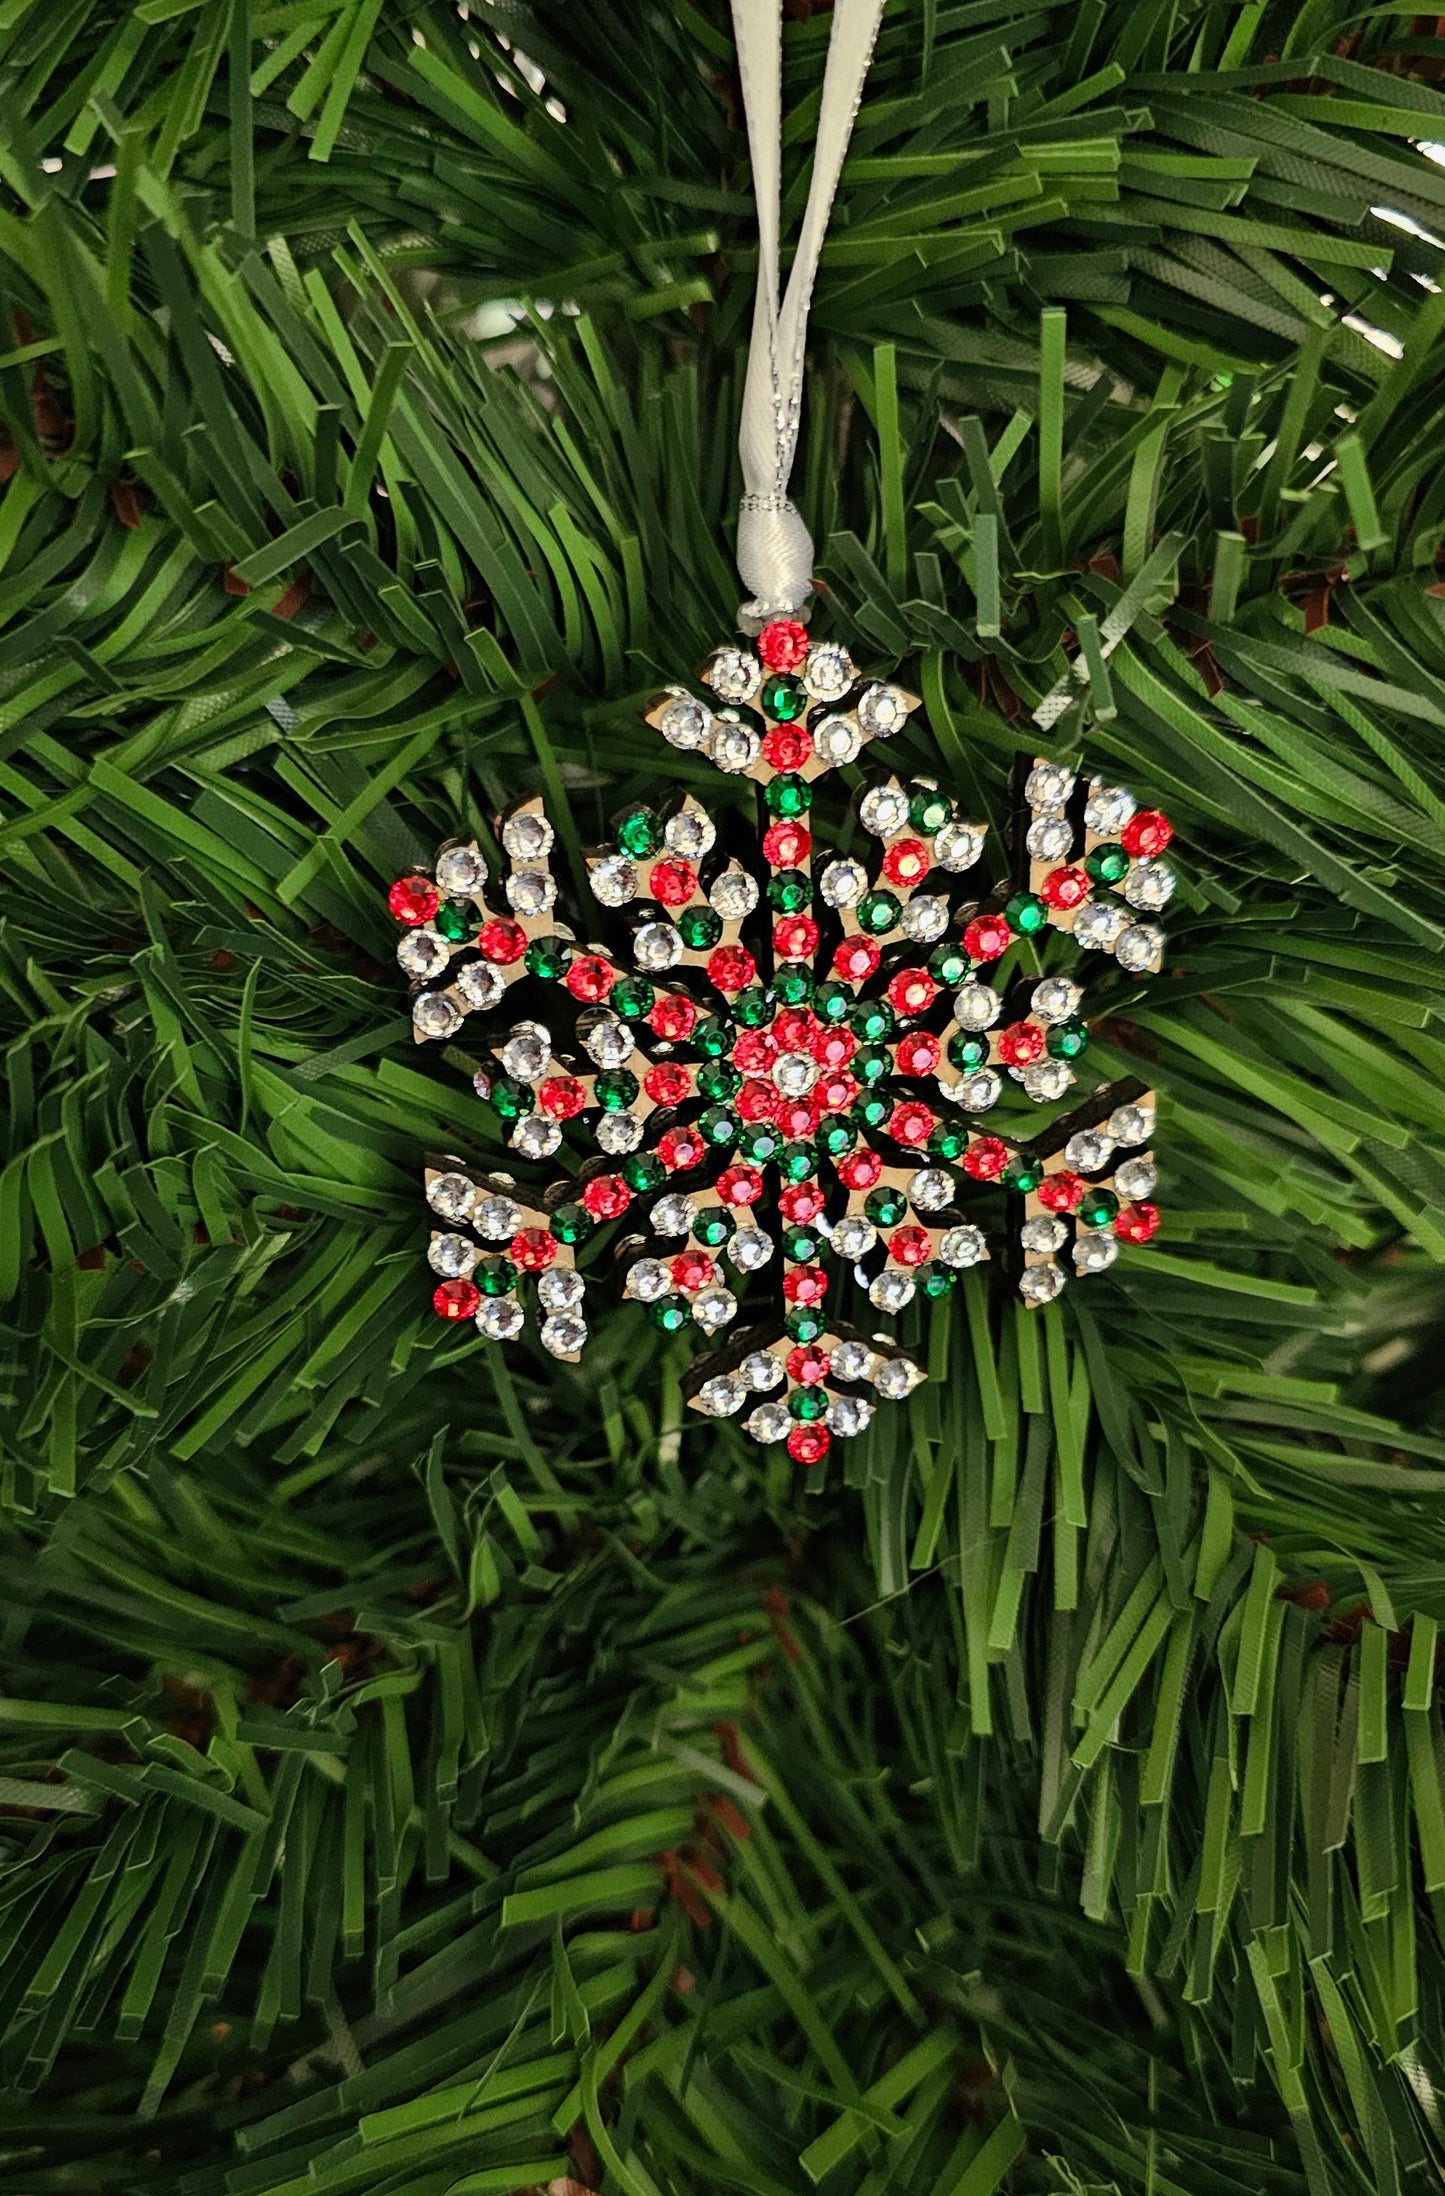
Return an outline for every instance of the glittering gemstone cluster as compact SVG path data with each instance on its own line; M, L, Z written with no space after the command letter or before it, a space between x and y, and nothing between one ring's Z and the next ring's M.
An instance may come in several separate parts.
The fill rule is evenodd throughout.
M576 1123L565 1176L543 1195L448 1159L428 1169L436 1312L504 1340L521 1332L533 1301L544 1348L573 1361L588 1337L578 1251L607 1229L623 1291L666 1334L698 1330L710 1347L694 1361L688 1400L811 1465L925 1377L898 1342L847 1323L845 1299L869 1323L953 1290L961 1272L988 1259L1000 1209L1010 1217L1002 1267L1029 1306L1049 1302L1073 1270L1092 1274L1153 1233L1152 1100L1141 1084L1115 1085L1024 1136L1017 1105L1054 1106L1073 1088L1088 1041L1073 946L1110 953L1127 978L1159 968L1163 941L1152 920L1173 892L1167 818L1045 759L1022 763L1016 778L1011 872L1001 881L977 880L988 837L932 780L870 770L856 787L849 827L825 833L814 811L818 780L902 731L918 700L898 686L860 676L844 648L782 619L713 653L693 690L671 687L647 714L668 743L758 787L758 843L735 851L692 793L624 809L586 867L594 908L581 919L611 942L587 943L560 911L552 825L532 796L499 821L500 879L479 844L460 841L390 888L418 1042L452 1039L478 1014L486 1053L473 1079L521 1161L553 1159Z

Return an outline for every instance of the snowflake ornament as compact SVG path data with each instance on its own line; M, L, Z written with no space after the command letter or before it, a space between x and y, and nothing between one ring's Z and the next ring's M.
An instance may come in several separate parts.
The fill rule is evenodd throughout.
M711 655L694 690L670 687L646 715L666 742L758 787L756 843L734 847L723 819L688 792L621 812L610 844L587 857L592 906L572 929L551 866L555 835L537 796L516 803L498 826L508 872L498 881L475 842L444 846L431 875L409 874L390 888L419 1043L481 1031L485 1056L473 1079L520 1159L575 1167L544 1194L449 1158L427 1167L436 1313L507 1341L533 1316L547 1351L574 1362L587 1342L586 1296L602 1277L594 1247L585 1279L576 1257L614 1222L620 1291L666 1333L698 1332L688 1401L811 1465L926 1377L904 1346L878 1328L990 1258L1031 1307L1155 1233L1152 1095L1135 1080L1094 1090L1060 1116L1089 1045L1080 976L1086 954L1108 954L1131 979L1161 967L1171 825L1122 790L1043 758L1020 761L1006 876L990 876L988 833L931 780L867 770L840 829L820 820L821 782L897 735L920 703L900 686L860 676L844 648L782 618Z

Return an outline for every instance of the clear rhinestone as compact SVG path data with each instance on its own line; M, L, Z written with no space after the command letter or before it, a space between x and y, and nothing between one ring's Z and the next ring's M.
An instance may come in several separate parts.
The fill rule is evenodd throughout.
M857 1339L850 1338L841 1341L832 1355L831 1371L836 1378L847 1381L863 1381L870 1378L877 1362L876 1353L865 1343Z
M819 886L823 901L832 908L845 908L855 906L868 888L868 873L860 863L850 858L831 861L820 875Z
M636 868L632 861L621 855L611 855L589 864L589 879L594 897L603 905L615 907L627 904L636 896L638 883Z
M453 1034L462 1024L463 1014L454 1001L444 992L422 994L415 1002L413 1008L413 1025L422 1037L430 1039L444 1038Z
M811 648L801 674L805 689L812 700L824 703L836 701L848 690L855 677L855 669L845 648L835 643L820 643Z
M480 1332L493 1339L504 1341L514 1338L522 1329L524 1322L523 1306L515 1295L510 1295L497 1298L485 1299L475 1315L475 1323Z
M832 1233L832 1248L837 1255L848 1260L856 1260L867 1255L877 1240L877 1232L872 1222L861 1213L842 1216L835 1224Z
M1027 1268L1020 1278L1019 1291L1025 1302L1036 1305L1045 1304L1057 1296L1065 1284L1065 1276L1058 1266L1050 1262Z
M739 1373L751 1390L761 1393L769 1392L784 1379L785 1369L781 1360L770 1351L756 1351L746 1357L739 1369Z
M628 1025L605 1009L580 1016L577 1027L581 1042L591 1058L600 1068L613 1069L624 1065L635 1048L635 1035Z
M544 858L551 850L555 837L552 826L539 810L524 810L509 818L503 828L502 841L504 849L513 860L535 860Z
M840 766L852 762L861 751L862 739L858 726L851 717L831 714L811 729L815 751L823 762L832 766Z
M1104 1130L1096 1128L1078 1131L1068 1139L1064 1151L1065 1164L1071 1170L1087 1174L1097 1173L1105 1167L1112 1158L1114 1149L1113 1139Z
M1163 936L1157 927L1145 924L1132 924L1122 931L1115 944L1115 952L1120 966L1130 973L1144 973L1156 965L1162 953Z
M600 1149L611 1155L626 1154L636 1149L643 1139L643 1122L630 1112L610 1113L604 1112L597 1121L594 1133Z
M868 1286L868 1296L875 1308L889 1314L899 1312L912 1301L915 1293L915 1284L911 1275L897 1268L887 1268L872 1279Z
M869 1398L849 1395L835 1397L830 1403L826 1415L826 1422L830 1430L840 1438L851 1438L863 1432L874 1414L875 1407Z
M481 1196L477 1204L475 1222L477 1230L488 1242L509 1242L523 1225L523 1215L520 1206L511 1198L493 1194Z
M516 1122L509 1138L512 1147L529 1159L542 1159L554 1154L563 1140L560 1123L535 1113Z
M1166 862L1145 859L1135 862L1123 881L1122 892L1129 905L1141 913L1158 913L1168 904L1173 895L1176 882L1175 873Z
M544 1347L554 1356L567 1357L580 1353L587 1339L588 1329L584 1319L572 1311L563 1311L547 1318L541 1326L540 1338Z
M1049 1103L1063 1097L1074 1084L1075 1078L1072 1070L1065 1061L1046 1059L1032 1064L1018 1073L1018 1077L1028 1097L1036 1103Z
M1079 909L1073 932L1076 943L1084 949L1111 950L1124 928L1129 927L1126 910L1115 903L1087 901Z
M429 1206L443 1218L454 1221L466 1221L472 1213L476 1195L474 1185L465 1175L455 1172L448 1172L437 1175L428 1185L426 1193Z
M1147 1142L1152 1135L1154 1126L1154 1112L1152 1107L1136 1103L1127 1103L1115 1109L1107 1124L1108 1133L1121 1145L1135 1145Z
M652 1208L649 1221L654 1232L665 1237L686 1236L696 1211L695 1201L684 1193L673 1192L662 1196Z
M889 1357L876 1367L872 1377L875 1388L888 1400L903 1400L926 1377L920 1369L908 1359L901 1357Z
M778 1090L788 1097L803 1097L812 1089L820 1073L819 1065L810 1055L801 1053L788 1053L779 1056L773 1064L772 1079Z
M535 870L515 872L507 878L505 885L506 896L514 912L522 917L534 917L543 913L554 904L556 897L556 884L549 872Z
M545 1310L552 1312L571 1310L581 1303L584 1293L584 1283L581 1274L573 1267L556 1266L542 1273L537 1283L539 1301Z
M450 958L450 949L447 942L435 931L423 928L411 932L400 941L397 948L397 959L405 974L417 979L427 979L440 974L446 967Z
M970 981L963 985L955 995L953 1006L954 1015L961 1028L973 1033L978 1033L993 1026L1000 1014L1002 1003L1000 995L989 985Z
M745 1226L738 1229L726 1246L726 1256L740 1271L747 1272L758 1270L770 1260L775 1252L772 1238L764 1231L754 1226Z
M1137 1156L1125 1161L1117 1167L1114 1178L1115 1187L1121 1197L1132 1201L1151 1198L1157 1186L1157 1171L1152 1158Z
M719 1286L705 1289L697 1295L692 1304L692 1319L707 1333L715 1333L731 1322L737 1313L738 1300L728 1289Z
M1073 830L1065 819L1048 816L1036 820L1029 826L1026 836L1027 851L1035 860L1055 862L1067 861L1073 849Z
M951 1203L955 1194L955 1181L946 1169L929 1167L921 1169L913 1175L908 1185L908 1195L915 1209L922 1211L935 1211L943 1209Z
M651 972L667 970L677 964L683 950L683 941L677 929L670 923L655 921L642 924L633 941L635 958L638 968Z
M517 1080L530 1083L539 1080L546 1072L551 1060L551 1035L544 1026L534 1022L523 1022L515 1026L500 1053L501 1064L507 1075Z
M908 823L908 799L897 785L875 786L865 794L859 806L859 816L864 828L875 836L884 837L901 831Z
M880 683L866 687L858 700L857 714L862 730L870 737L890 737L903 727L909 714L907 697L899 687Z
M739 867L734 866L725 871L713 881L708 896L711 906L726 921L741 921L758 905L759 888L755 879Z
M644 1258L634 1262L628 1271L625 1284L625 1295L639 1302L652 1303L668 1293L670 1286L670 1275L667 1267L658 1259Z
M1115 840L1136 811L1137 803L1124 788L1104 786L1095 781L1083 814L1088 832L1104 840Z
M986 834L983 826L955 820L944 825L935 836L933 843L934 858L941 867L951 872L961 872L975 865L982 853Z
M946 1231L940 1239L938 1254L943 1263L956 1267L969 1267L982 1261L986 1251L985 1239L981 1231L973 1224L960 1224Z
M1030 805L1034 810L1055 811L1064 808L1073 794L1076 781L1074 774L1057 763L1041 762L1031 770L1026 781L1025 794Z
M904 907L901 918L901 926L906 936L915 943L932 944L943 936L949 925L950 909L948 900L938 895L923 894L913 896Z
M472 896L486 883L486 864L475 845L460 845L445 849L439 854L436 865L437 886L447 896Z
M712 712L703 702L675 688L672 699L662 714L658 724L665 739L679 750L694 750L702 744L712 724Z
M506 988L505 979L498 968L492 964L481 960L474 960L460 969L456 978L456 986L473 1010L486 1010L498 1003Z
M1055 1215L1045 1213L1028 1220L1020 1230L1020 1241L1026 1252L1050 1255L1062 1247L1067 1239L1069 1231L1065 1222Z
M1065 977L1055 976L1042 979L1033 989L1030 1002L1033 1011L1040 1020L1050 1024L1069 1019L1075 1014L1082 997L1081 988Z
M706 1414L714 1416L732 1416L740 1410L748 1395L748 1387L742 1379L732 1375L715 1375L703 1382L696 1396L696 1403Z
M433 1272L448 1278L464 1277L470 1274L477 1261L478 1253L476 1246L464 1237L454 1233L444 1233L431 1236L427 1254L428 1264Z
M1105 1270L1114 1263L1118 1255L1118 1243L1111 1230L1090 1230L1075 1242L1072 1255L1075 1266L1080 1273L1095 1273Z
M695 860L710 851L716 841L716 829L710 817L697 807L685 806L670 817L664 827L664 839L671 852L691 860Z
M982 1068L955 1083L950 1094L953 1100L971 1112L987 1111L998 1102L1002 1087L1000 1076L991 1068Z
M784 1405L778 1402L764 1402L755 1407L745 1422L746 1428L755 1440L763 1444L772 1444L786 1439L793 1423L790 1414Z
M758 760L762 746L761 735L754 729L735 720L720 718L715 723L707 744L707 753L714 764L723 771L734 774L745 772Z
M705 681L724 702L738 704L749 702L757 692L762 680L762 667L751 651L733 646L718 648L710 659L702 674Z

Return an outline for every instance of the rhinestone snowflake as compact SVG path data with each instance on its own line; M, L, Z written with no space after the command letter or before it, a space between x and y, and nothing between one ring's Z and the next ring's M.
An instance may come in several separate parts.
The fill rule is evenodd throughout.
M621 812L610 844L587 857L593 908L572 929L552 867L554 829L534 796L499 819L500 879L475 841L444 846L432 873L401 877L389 892L418 1042L455 1039L474 1016L486 1053L473 1079L519 1158L535 1165L564 1152L575 1170L543 1193L448 1157L427 1167L435 1311L501 1341L520 1334L532 1306L544 1348L575 1362L588 1336L579 1252L613 1227L615 1280L663 1332L699 1332L688 1401L813 1465L925 1377L910 1353L876 1325L949 1290L1001 1240L1000 1269L1026 1305L1038 1306L1155 1233L1152 1095L1135 1080L1094 1089L1060 1115L1088 1050L1080 957L1104 953L1131 979L1159 970L1164 940L1154 920L1172 894L1169 821L1122 790L1042 758L1020 758L1005 880L986 882L988 833L931 780L868 770L832 830L819 817L820 782L902 731L919 700L897 685L860 676L844 648L784 620L712 654L694 690L672 686L646 715L668 743L758 787L758 829L745 846L690 792Z

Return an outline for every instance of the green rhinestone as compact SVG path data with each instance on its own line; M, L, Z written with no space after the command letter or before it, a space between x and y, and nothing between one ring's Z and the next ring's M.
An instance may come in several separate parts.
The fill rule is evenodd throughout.
M890 891L879 889L865 894L858 906L858 918L861 929L871 935L880 936L886 934L896 927L901 913L901 904L897 896Z
M690 1308L685 1298L679 1295L669 1295L661 1298L651 1306L651 1317L654 1325L666 1333L675 1333L686 1327L690 1318Z
M1042 1160L1032 1156L1017 1155L1007 1163L1000 1178L1005 1189L1024 1194L1036 1189L1045 1172Z
M490 1094L492 1106L504 1120L514 1120L531 1114L535 1108L535 1094L530 1086L503 1075L493 1083Z
M767 716L780 723L791 723L801 716L807 705L808 695L801 681L785 673L774 673L763 681L759 698L761 707Z
M986 1034L963 1031L959 1031L948 1041L948 1057L952 1065L961 1070L969 1070L979 1067L986 1062L989 1054L989 1041Z
M847 1153L856 1141L856 1131L852 1123L840 1115L827 1115L820 1121L815 1137L819 1151L825 1156L836 1159Z
M578 1203L565 1203L555 1208L549 1219L550 1230L560 1243L577 1244L585 1241L593 1232L594 1222L584 1206Z
M735 1033L727 1022L717 1017L709 1017L696 1024L691 1040L709 1059L724 1058L731 1050Z
M434 926L448 941L457 942L468 940L476 935L479 927L479 918L475 909L469 902L458 899L449 899L441 904L434 918Z
M701 1096L713 1101L723 1101L732 1097L741 1086L742 1075L729 1061L717 1059L699 1068L697 1075L697 1087Z
M745 1156L758 1164L766 1164L777 1158L781 1149L781 1138L773 1126L765 1122L750 1125L743 1135L740 1148Z
M811 1178L816 1171L817 1162L815 1153L809 1145L799 1142L784 1144L779 1155L779 1166L785 1180L792 1182L800 1182Z
M909 806L909 819L914 829L933 837L952 817L952 803L939 790L919 787L911 795Z
M950 1160L960 1158L968 1149L970 1133L966 1123L957 1119L946 1119L937 1123L928 1140L928 1149L931 1154Z
M498 1297L510 1293L516 1280L516 1269L511 1260L504 1257L492 1257L483 1259L474 1270L472 1277L480 1290L485 1296Z
M774 1003L767 990L759 986L751 986L738 993L732 1002L732 1011L738 1023L745 1028L765 1027L771 1020L774 1010Z
M1130 858L1125 848L1118 843L1105 843L1095 847L1085 856L1084 866L1092 881L1112 884L1122 880L1130 866Z
M624 1157L620 1169L623 1179L634 1192L647 1192L659 1188L668 1176L666 1166L656 1154L647 1152L634 1152Z
M531 940L525 950L525 965L531 974L546 981L556 981L563 975L572 958L573 948L566 940L553 936Z
M728 1106L716 1105L706 1109L699 1117L696 1125L708 1143L720 1148L725 1148L737 1141L738 1125L736 1117Z
M723 1206L705 1207L694 1216L691 1233L698 1242L706 1247L715 1248L727 1242L735 1232L735 1223L731 1214Z
M894 1065L891 1053L884 1046L864 1046L855 1053L850 1065L852 1073L861 1083L869 1085L876 1083L893 1072Z
M820 1256L822 1249L822 1239L815 1230L807 1226L799 1225L785 1230L782 1240L784 1253L794 1263L811 1263Z
M1056 1024L1049 1029L1046 1040L1047 1050L1051 1056L1065 1060L1077 1059L1087 1048L1089 1040L1087 1027L1081 1021L1067 1020Z
M807 873L797 870L784 870L773 874L766 889L769 903L777 912L790 914L802 911L812 903L813 887Z
M784 1321L785 1330L792 1341L807 1343L817 1340L824 1331L824 1320L816 1310L810 1307L798 1307L791 1311Z
M893 1226L903 1218L907 1208L907 1199L898 1189L885 1185L881 1185L867 1195L864 1207L866 1217L877 1226Z
M851 1006L848 1016L848 1023L854 1034L866 1044L877 1044L891 1035L895 1026L896 1018L889 1002L883 999L859 1000Z
M813 996L815 980L811 969L802 964L787 964L782 967L773 978L771 989L774 998L780 1005L795 1006L807 1003Z
M822 1417L828 1408L828 1398L822 1390L815 1386L801 1386L794 1389L788 1400L788 1410L794 1419L801 1422L813 1421Z
M765 798L768 809L775 815L786 818L796 817L806 812L812 804L812 791L806 781L793 774L783 774L771 780L766 787Z
M682 909L676 917L676 923L686 949L694 951L708 951L719 942L722 934L722 919L713 908L695 906Z
M827 1023L835 1024L847 1018L854 997L848 987L834 980L828 980L818 987L814 1001L814 1007L820 1019Z
M626 975L617 980L608 998L608 1006L625 1020L644 1019L654 1004L656 995L654 988L646 978L636 975Z
M854 1100L850 1110L853 1121L866 1128L879 1129L888 1119L892 1110L892 1102L878 1090L865 1090Z
M1024 892L1015 895L1007 902L1005 912L1010 925L1017 932L1025 935L1035 933L1046 927L1049 920L1048 905L1036 894Z
M939 945L926 962L929 972L941 987L952 988L962 983L969 971L969 961L960 944L954 942Z
M936 1299L949 1294L956 1285L957 1275L954 1269L936 1262L924 1264L917 1276L918 1285L926 1296Z
M637 805L618 819L616 830L617 845L621 852L635 858L644 857L658 851L664 843L664 833L662 821L654 811L644 805Z
M1119 1200L1113 1192L1103 1187L1094 1187L1085 1192L1076 1209L1077 1218L1082 1225L1093 1228L1104 1227L1115 1219L1119 1210Z
M600 1072L595 1079L594 1088L596 1102L605 1110L611 1112L625 1112L636 1100L639 1088L638 1079L629 1069L621 1068Z

